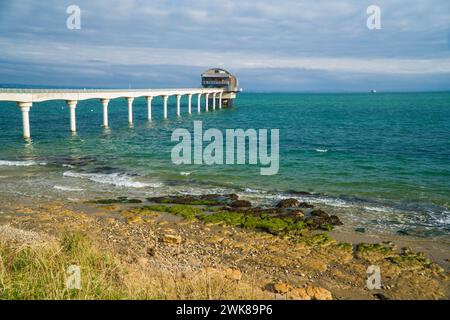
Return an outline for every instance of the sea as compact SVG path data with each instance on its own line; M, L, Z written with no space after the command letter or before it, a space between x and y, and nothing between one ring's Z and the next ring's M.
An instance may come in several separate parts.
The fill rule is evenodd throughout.
M109 105L109 129L102 128L102 107L99 100L79 101L77 108L77 134L72 134L69 129L69 110L64 101L35 102L30 112L31 140L23 140L21 112L15 103L0 102L0 197L26 197L49 200L55 199L73 202L122 196L140 198L172 194L236 193L258 205L269 206L284 198L295 198L310 203L339 215L345 228L423 237L450 237L450 92L423 93L240 93L232 107L212 110L211 102L207 113L203 99L201 113L197 112L197 98L193 97L192 115L188 115L186 95L181 99L181 117L176 115L176 97L169 98L169 118L163 120L163 102L161 97L153 98L153 120L147 121L147 106L144 98L134 99L134 124L129 126L126 99L113 99ZM201 165L173 164L171 156L172 148L178 143L171 140L173 131L182 127L193 133L194 121L202 121L203 129L215 128L225 133L225 129L279 129L279 171L273 175L260 175L260 165L245 164Z

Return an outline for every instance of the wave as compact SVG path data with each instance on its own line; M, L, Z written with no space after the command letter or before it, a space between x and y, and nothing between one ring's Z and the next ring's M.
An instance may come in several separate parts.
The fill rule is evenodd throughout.
M63 191L73 191L78 192L83 191L83 189L74 187L70 187L64 186L55 185L54 188L55 189Z
M366 206L363 207L363 208L369 211L380 212L386 213L388 212L392 212L393 210L393 209L385 207Z
M40 165L43 166L48 164L45 162L39 162L31 160L18 161L0 160L0 166L25 166L23 167L31 166Z
M438 214L434 214L433 217L434 222L438 225L446 228L450 228L450 211L446 210L445 210Z
M314 150L320 153L324 153L328 152L328 149L321 149L319 148Z
M160 183L146 183L135 181L129 176L125 174L113 173L109 174L87 173L79 173L71 171L67 171L63 173L64 177L87 179L91 181L103 184L107 184L116 186L120 187L141 188L150 187L155 188L160 187L164 184Z
M192 174L192 172L180 172L180 175L184 176L188 176Z

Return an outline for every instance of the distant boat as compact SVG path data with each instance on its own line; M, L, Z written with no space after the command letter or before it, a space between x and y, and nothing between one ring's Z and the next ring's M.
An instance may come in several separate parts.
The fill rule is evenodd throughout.
M377 92L374 88L373 90L372 88L371 93L377 93Z

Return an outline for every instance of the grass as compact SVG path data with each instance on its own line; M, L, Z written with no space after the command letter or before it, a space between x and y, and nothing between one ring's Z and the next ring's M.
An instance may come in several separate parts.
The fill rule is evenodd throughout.
M82 234L67 234L62 236L59 242L36 247L22 246L0 242L0 300L7 299L29 300L36 299L149 299L266 299L270 297L258 287L244 282L238 282L227 278L225 273L219 270L212 272L206 270L190 271L188 275L175 271L155 270L126 262L122 261L120 257L112 252L100 247ZM66 289L67 268L71 265L78 265L81 270L81 290Z
M112 256L97 249L83 236L79 234L68 234L61 238L60 244L50 244L45 247L16 247L2 243L0 247L0 299L92 299L99 298L112 299L120 297L118 287L122 284L120 274L120 266ZM81 290L70 290L66 289L67 268L71 265L79 265L84 280Z

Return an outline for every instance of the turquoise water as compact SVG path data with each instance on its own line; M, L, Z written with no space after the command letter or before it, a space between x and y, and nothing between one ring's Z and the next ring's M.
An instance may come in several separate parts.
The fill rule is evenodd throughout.
M236 191L256 202L268 203L279 198L293 195L338 211L351 225L359 225L396 231L405 229L428 235L449 235L450 224L450 93L318 94L243 93L238 97L234 108L196 113L196 99L193 99L193 116L187 115L187 97L182 98L182 117L176 118L175 97L170 102L168 121L163 121L162 98L155 98L153 104L153 122L146 121L146 104L143 98L134 100L134 126L130 128L127 122L127 105L124 99L112 100L109 110L110 131L102 128L102 109L99 100L80 101L77 108L77 136L69 133L69 112L63 101L35 103L30 114L32 142L24 142L21 138L21 116L18 108L13 103L0 103L0 191L4 194L24 194L66 198L74 200L107 195L127 195L143 196L173 192L214 192ZM237 128L248 129L275 128L280 130L280 170L276 176L260 176L259 166L239 165L184 165L176 166L171 163L171 149L175 144L170 141L171 132L176 128L193 129L193 120L202 120L204 128L233 129ZM294 194L293 191L308 191L312 195Z

